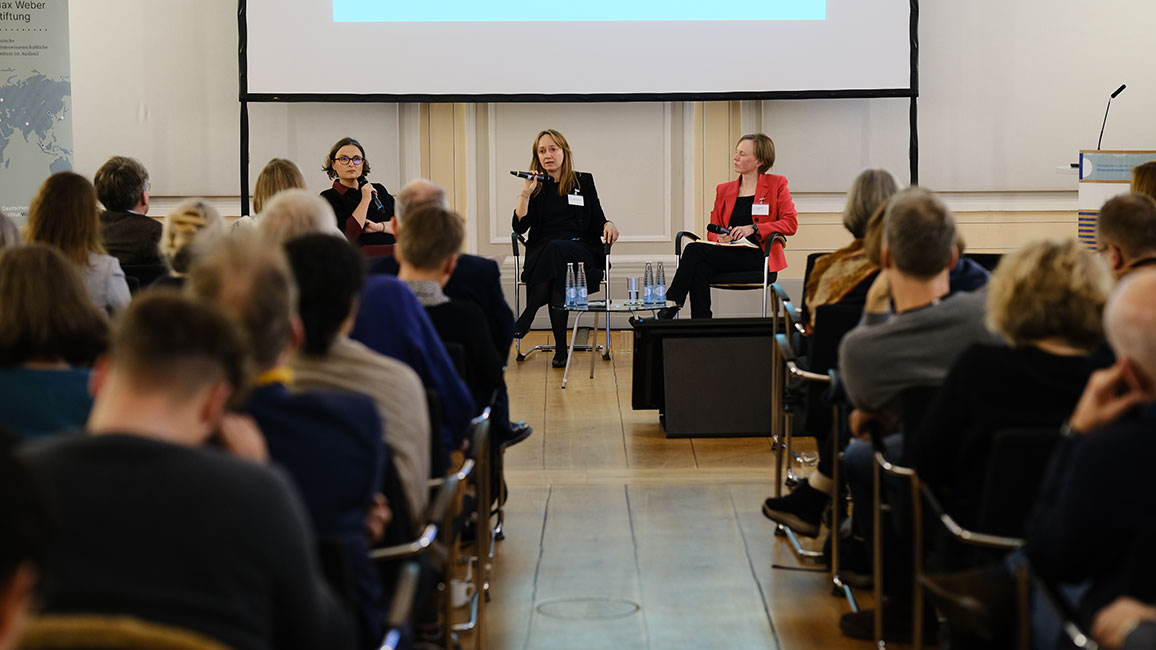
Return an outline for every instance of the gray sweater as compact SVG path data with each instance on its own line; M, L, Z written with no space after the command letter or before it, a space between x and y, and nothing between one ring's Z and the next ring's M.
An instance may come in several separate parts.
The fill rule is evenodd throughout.
M879 412L899 424L902 419L901 393L904 389L915 386L942 384L951 366L963 350L977 342L998 342L998 338L984 325L986 288L972 293L953 294L930 306L894 315L865 314L859 325L846 335L840 346L839 366L848 395L856 408Z

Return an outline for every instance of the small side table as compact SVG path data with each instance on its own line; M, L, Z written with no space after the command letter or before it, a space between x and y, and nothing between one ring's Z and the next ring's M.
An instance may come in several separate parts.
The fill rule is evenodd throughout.
M598 332L600 315L605 315L608 319L612 313L634 313L646 311L655 312L666 307L675 306L673 301L652 304L630 303L614 300L608 302L604 300L590 301L586 306L555 306L551 308L576 313L573 325L566 366L560 388L565 389L567 383L569 370L573 359L576 336L583 315L590 313L594 314L594 332ZM590 345L590 378L594 378L595 360L597 353L597 346ZM610 360L610 349L605 349L604 359Z

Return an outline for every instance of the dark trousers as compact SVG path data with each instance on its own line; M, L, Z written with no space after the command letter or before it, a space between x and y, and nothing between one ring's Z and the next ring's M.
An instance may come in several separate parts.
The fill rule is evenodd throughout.
M706 244L690 244L683 251L676 274L667 291L667 299L683 305L688 295L691 303L691 318L708 318L712 317L710 285L717 274L746 271L761 271L761 265L767 262L762 250L746 247L725 247Z

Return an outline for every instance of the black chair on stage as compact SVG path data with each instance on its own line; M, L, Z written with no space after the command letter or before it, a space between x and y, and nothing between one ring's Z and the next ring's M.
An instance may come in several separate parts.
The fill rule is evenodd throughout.
M717 274L711 284L712 288L731 290L762 290L762 317L768 317L768 301L771 284L777 280L777 272L769 272L767 259L776 242L785 249L787 238L780 233L772 233L770 244L766 246L763 265L761 270L735 272ZM675 237L675 256L681 258L684 237L692 242L700 240L700 236L688 231L679 231Z

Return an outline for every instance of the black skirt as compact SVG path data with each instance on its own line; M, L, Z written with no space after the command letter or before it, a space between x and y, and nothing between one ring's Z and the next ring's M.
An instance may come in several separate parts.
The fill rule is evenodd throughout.
M602 278L603 252L595 247L580 240L555 239L533 247L527 250L522 276L522 280L528 284L551 283L557 290L565 291L567 263L574 263L576 268L579 262L584 262L588 292L592 293L598 291Z

